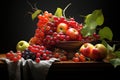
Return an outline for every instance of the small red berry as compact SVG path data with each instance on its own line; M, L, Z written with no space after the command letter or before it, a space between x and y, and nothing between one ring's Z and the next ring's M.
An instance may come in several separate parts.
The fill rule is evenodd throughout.
M79 62L79 58L77 57L73 57L73 61L75 62Z
M15 55L12 59L13 62L17 62L18 60L18 59Z
M81 62L85 62L86 60L85 56L81 54L79 55L79 59Z
M36 61L38 64L40 62L40 58L36 58L35 62Z

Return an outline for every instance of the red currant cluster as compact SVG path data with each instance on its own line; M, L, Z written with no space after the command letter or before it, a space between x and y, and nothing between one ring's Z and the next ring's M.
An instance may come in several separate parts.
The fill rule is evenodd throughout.
M13 51L11 51L6 54L6 58L14 62L16 62L21 59L22 53L19 51L18 50L15 54Z
M34 37L31 38L30 43L33 44L38 44L38 45L42 44L42 42L45 36L45 32L49 31L50 27L48 26L47 25L47 24L51 18L52 16L52 14L47 12L46 10L43 14L44 15L38 15L38 21L37 26L38 26L35 32L35 33Z
M69 60L68 54L70 54L64 50L59 49L55 49L55 51L53 53L53 57L54 57L60 60L61 61L65 61ZM82 54L78 52L74 53L72 54L74 54L71 59L73 60L71 61L78 62L83 62L87 61L87 58Z
M67 61L68 59L67 54L69 53L64 50L60 49L58 49L56 48L53 53L53 57L57 58L58 59L61 61Z
M75 62L85 62L86 61L86 57L82 54L77 52L74 54L74 56L72 60Z

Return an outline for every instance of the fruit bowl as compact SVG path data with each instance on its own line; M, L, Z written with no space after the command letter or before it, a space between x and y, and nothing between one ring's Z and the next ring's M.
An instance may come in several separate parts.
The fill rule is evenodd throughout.
M68 52L67 57L68 60L71 60L74 56L74 55L76 52L80 47L83 43L82 41L60 41L55 47L62 49Z
M61 41L55 46L62 49L63 49L67 51L74 51L80 48L80 46L84 43L81 41Z

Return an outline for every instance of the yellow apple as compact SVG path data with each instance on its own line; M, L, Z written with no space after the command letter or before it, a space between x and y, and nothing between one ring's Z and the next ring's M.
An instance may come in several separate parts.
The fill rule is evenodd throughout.
M65 33L66 33L67 29L68 29L68 25L65 23L62 23L58 24L57 28L57 32L60 33L60 32Z
M29 43L26 41L22 40L18 42L16 46L17 51L21 51L21 52L25 50L27 47L28 49Z
M96 44L92 50L91 55L90 53L90 58L94 60L100 60L104 59L107 55L107 49L103 44L99 43L100 44Z

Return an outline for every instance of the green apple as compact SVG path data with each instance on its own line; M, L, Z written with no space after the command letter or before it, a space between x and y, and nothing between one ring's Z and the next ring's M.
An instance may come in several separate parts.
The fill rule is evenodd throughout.
M25 50L27 47L28 49L29 43L26 41L22 40L18 42L16 46L17 51L21 51L21 52Z

